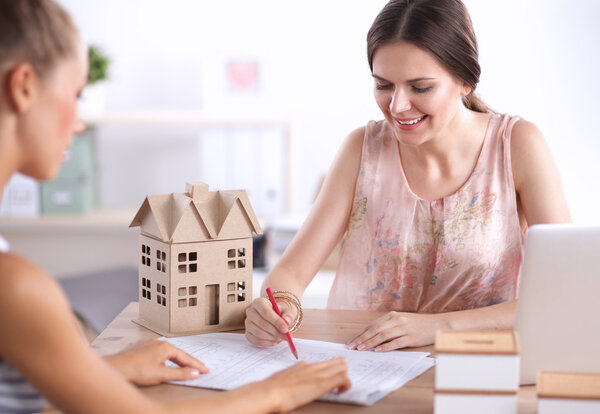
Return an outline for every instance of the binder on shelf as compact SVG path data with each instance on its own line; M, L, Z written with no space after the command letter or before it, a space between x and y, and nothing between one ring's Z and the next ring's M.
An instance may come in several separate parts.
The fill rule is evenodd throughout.
M0 215L5 216L30 217L38 216L40 212L40 193L39 184L36 180L19 173L15 173L8 182L4 189L0 207Z
M66 153L66 158L57 177L53 180L41 184L41 211L45 214L81 214L90 212L95 206L96 191L95 184L96 169L95 164L94 129L90 129L73 137L73 144Z

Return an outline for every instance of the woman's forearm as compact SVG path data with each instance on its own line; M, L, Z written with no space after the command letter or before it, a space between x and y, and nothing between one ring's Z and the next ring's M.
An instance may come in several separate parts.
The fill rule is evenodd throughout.
M220 414L236 414L241 413L254 414L267 413L277 411L279 407L278 395L268 380L250 384L230 391L220 393L216 395L198 400L173 402L168 404L164 407L166 412L171 413L181 413L202 412Z
M439 314L443 322L443 326L447 329L458 330L467 330L506 329L513 329L516 309L516 300L506 302L481 308Z
M280 261L269 273L263 282L261 289L261 295L265 297L265 291L268 286L273 290L277 290L290 291L300 298L302 298L306 286L295 272L294 268L290 266L286 266L284 261Z

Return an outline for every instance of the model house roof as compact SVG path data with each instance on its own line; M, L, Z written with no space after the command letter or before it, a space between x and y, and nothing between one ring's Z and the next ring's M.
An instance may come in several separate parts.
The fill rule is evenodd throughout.
M209 186L203 182L186 183L186 192L152 195L147 196L136 214L129 227L135 227L140 226L142 233L169 243L181 243L214 240L224 240L251 237L253 232L257 234L262 234L262 230L245 191L244 190L209 191Z

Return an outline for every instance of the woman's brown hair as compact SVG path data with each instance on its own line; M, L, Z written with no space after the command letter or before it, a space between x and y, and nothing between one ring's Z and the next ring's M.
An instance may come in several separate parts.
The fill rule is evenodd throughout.
M0 71L5 71L8 64L24 61L31 63L38 74L42 78L52 70L59 59L74 55L76 45L74 41L77 30L72 20L66 11L53 0L0 0Z
M463 103L467 108L479 112L492 112L483 101L476 96L474 92L480 76L481 71L478 59L478 51L477 42L470 17L463 3L459 0L390 0L375 19L367 35L367 48L369 67L373 70L373 56L377 48L382 45L403 41L409 42L433 54L438 60L452 75L468 84L471 88L471 92L463 98Z

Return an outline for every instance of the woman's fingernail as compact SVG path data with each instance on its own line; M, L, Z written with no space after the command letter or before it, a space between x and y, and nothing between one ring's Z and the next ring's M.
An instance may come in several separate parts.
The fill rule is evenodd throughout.
M377 347L373 350L376 352L379 352L383 349L381 347Z
M290 325L292 321L290 316L287 315L282 318L286 321L286 322L289 326Z
M200 372L196 369L192 369L190 373L191 377L194 378L198 377L200 374Z
M366 346L363 344L361 344L356 348L360 351L364 350L365 348L366 350Z
M353 342L352 341L349 345L348 343L348 348L351 349L352 349L357 345Z

